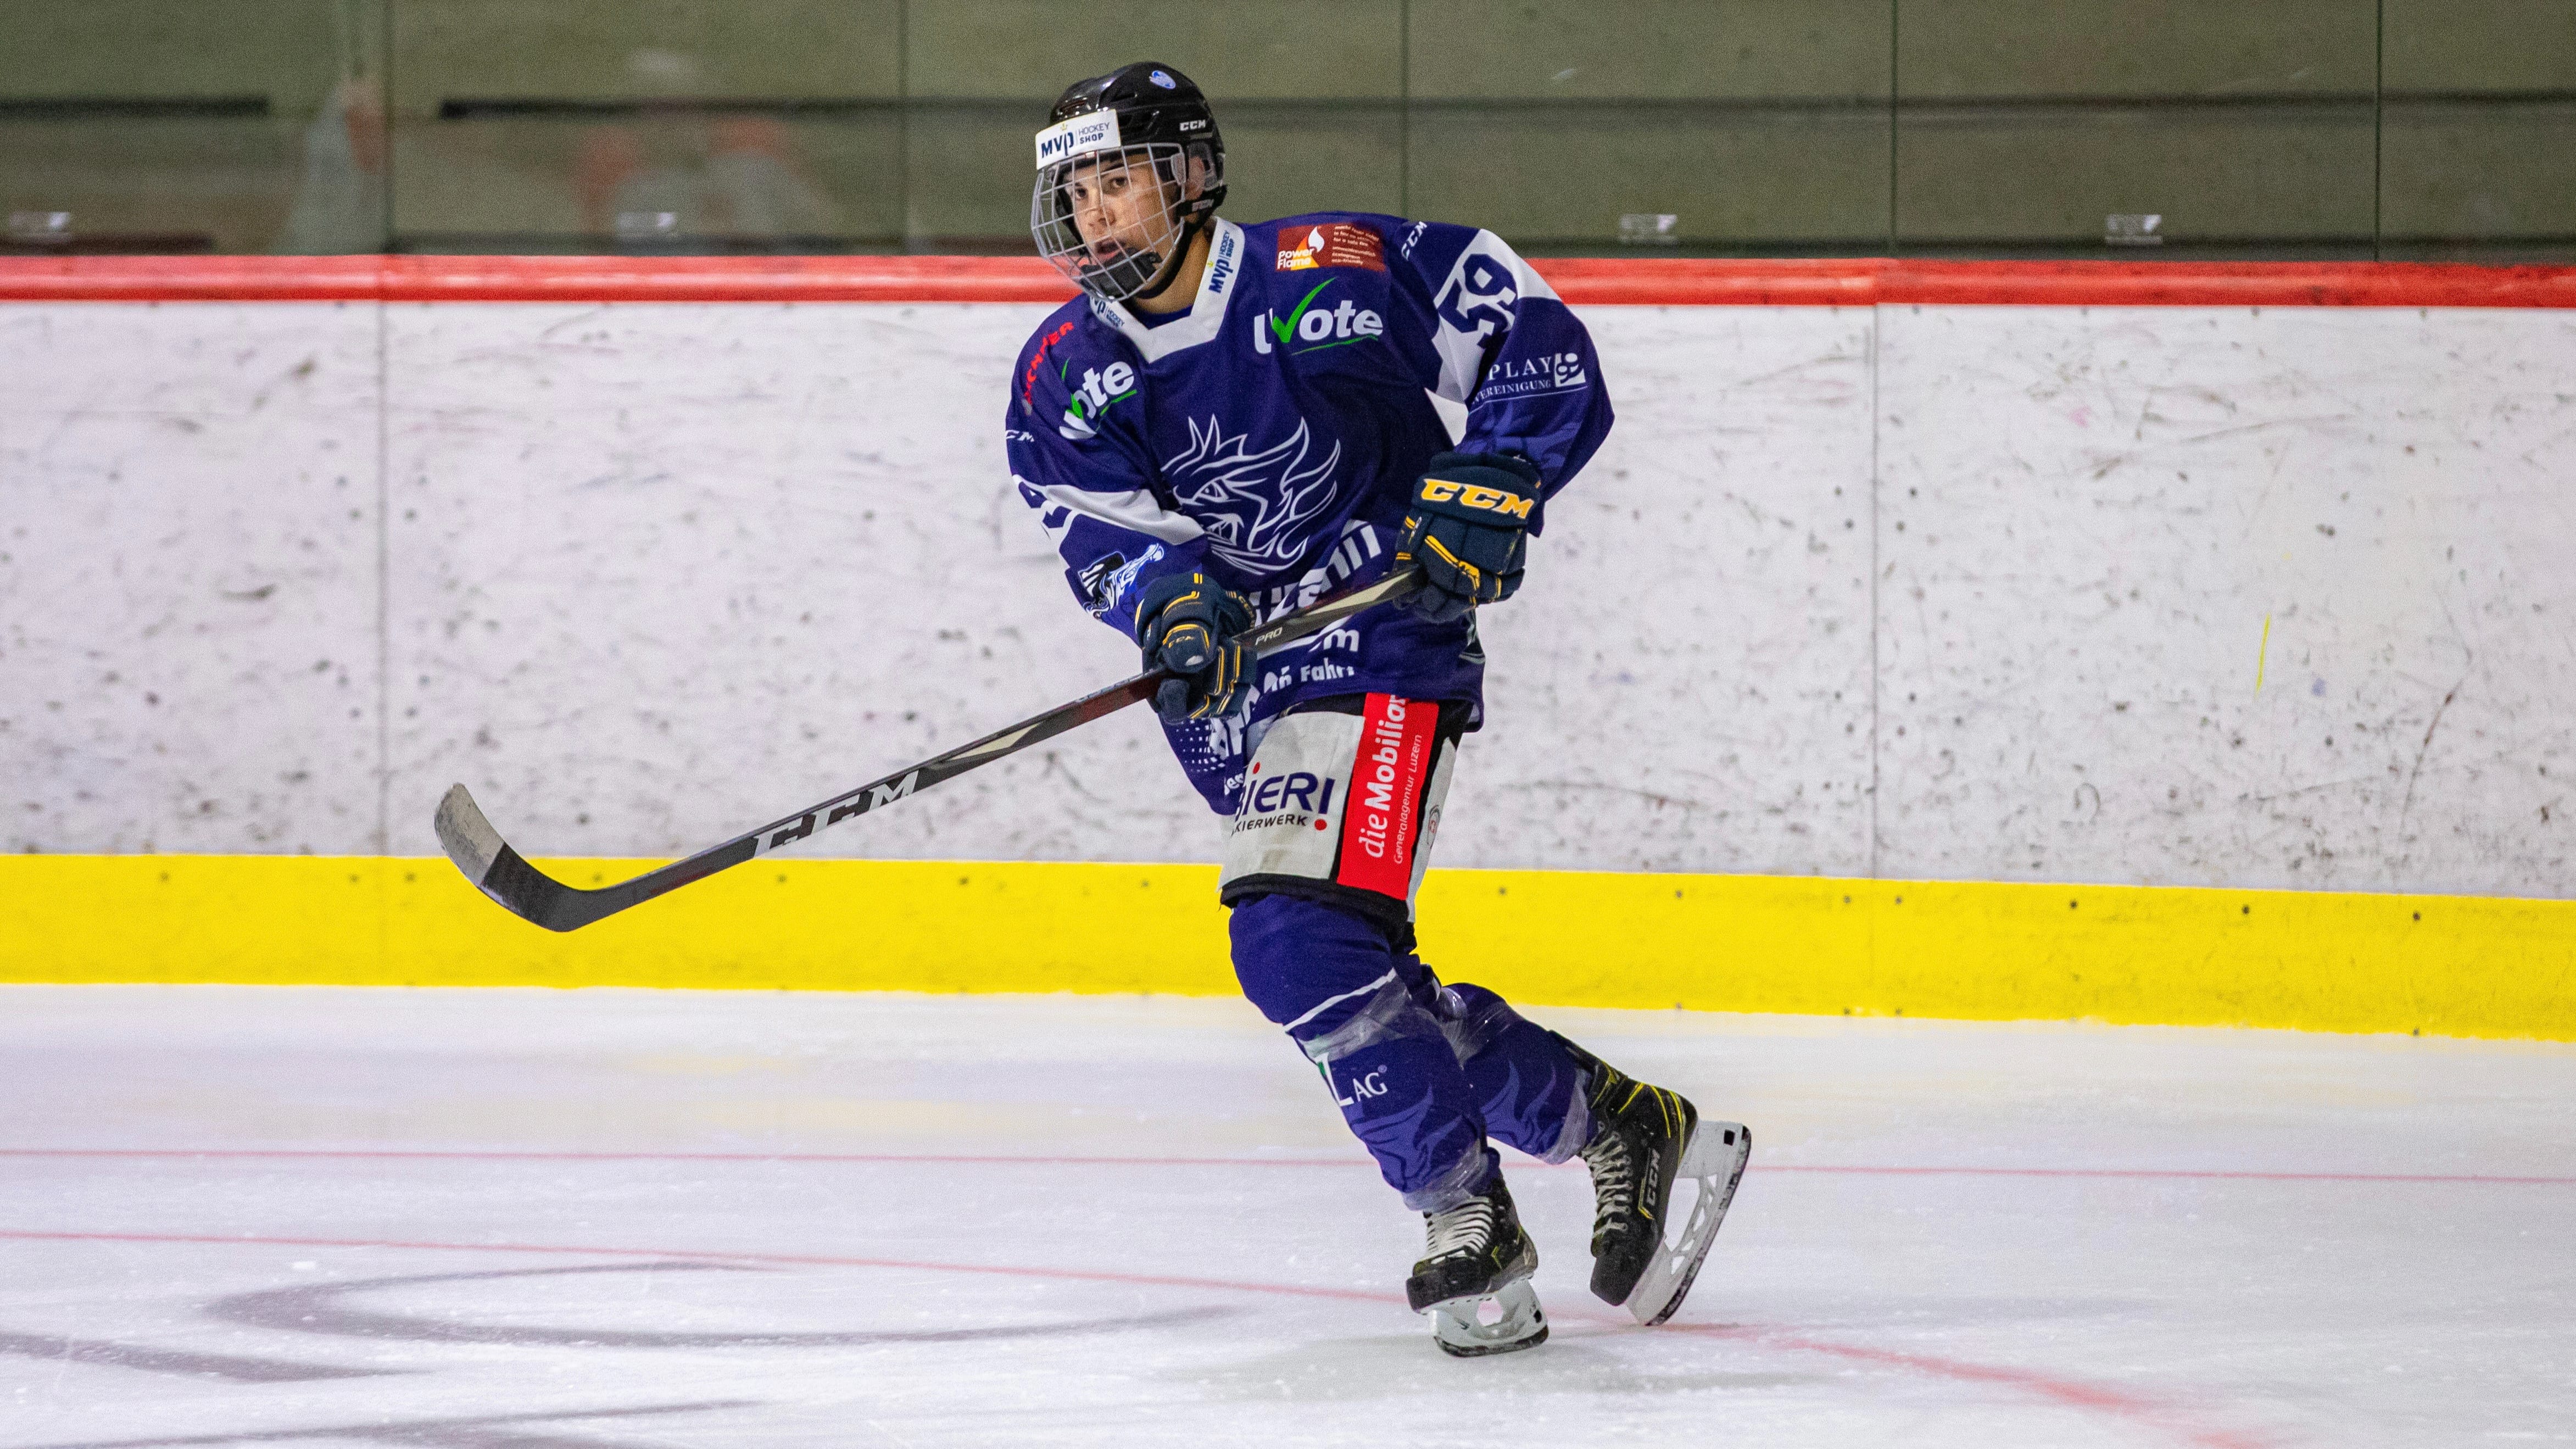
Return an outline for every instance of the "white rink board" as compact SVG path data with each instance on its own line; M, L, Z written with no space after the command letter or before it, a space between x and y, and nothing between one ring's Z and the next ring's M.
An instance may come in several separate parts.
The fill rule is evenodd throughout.
M373 307L325 303L165 307L0 305L0 800L7 851L370 853L379 845L378 322Z
M1880 871L1886 875L2567 895L2576 749L2576 322L2567 313L2290 308L2253 311L1893 307L1882 310Z
M1536 549L1527 593L1491 615L1493 728L1470 749L1443 828L1442 864L2564 894L2576 729L2576 498L2576 320L2553 310L1587 307L1621 422ZM1078 611L1002 470L998 432L1009 357L1043 307L989 305L203 304L0 307L0 670L1 849L433 853L428 809L450 780L467 780L532 854L677 854L1125 673L1133 651ZM1144 714L1131 712L807 847L885 857L1209 860L1216 839Z
M1581 1167L1504 1166L1540 1251L1551 1342L1506 1358L1445 1360L1401 1298L1422 1229L1381 1182L1300 1055L1241 1001L1179 999L200 987L7 987L13 1125L0 1202L0 1449L267 1443L556 1446L1415 1445L1736 1445L1744 1449L2412 1445L2562 1442L2576 1416L2576 1260L2562 1246L2576 1194L2576 1050L2564 1045L2237 1031L1574 1011L1536 1013L1621 1065L1754 1127L1755 1159L1705 1270L1672 1326L1642 1331L1585 1293L1591 1191Z

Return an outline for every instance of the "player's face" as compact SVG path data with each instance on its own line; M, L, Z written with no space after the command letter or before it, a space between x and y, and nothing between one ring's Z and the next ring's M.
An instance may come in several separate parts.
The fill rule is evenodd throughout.
M1078 168L1064 186L1072 219L1094 264L1106 266L1129 254L1159 250L1166 242L1180 188L1162 178L1150 160L1140 151L1102 159L1096 166Z

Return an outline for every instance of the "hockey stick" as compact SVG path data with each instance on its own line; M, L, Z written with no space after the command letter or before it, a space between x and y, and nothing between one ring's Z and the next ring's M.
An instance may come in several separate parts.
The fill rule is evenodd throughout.
M499 836L462 783L451 787L436 810L435 829L449 858L485 894L517 916L558 933L574 930L936 785L1152 696L1170 673L1149 671L834 797L754 831L627 881L594 890L568 886L539 872ZM1420 587L1420 573L1411 569L1332 597L1238 636L1257 657L1318 633L1375 605L1402 599Z

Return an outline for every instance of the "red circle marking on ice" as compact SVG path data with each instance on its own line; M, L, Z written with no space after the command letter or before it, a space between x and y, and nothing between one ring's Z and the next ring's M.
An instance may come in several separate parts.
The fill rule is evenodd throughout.
M550 1244L454 1243L407 1240L119 1233L79 1233L0 1230L0 1240L268 1247L300 1247L640 1258L899 1270L1238 1292L1391 1306L1405 1302L1400 1295L1351 1289L1107 1271L726 1250L706 1251ZM2171 1433L2205 1449L2255 1449L2268 1442L2254 1435L2198 1427L2182 1420L2181 1410L2123 1390L2039 1371L1833 1342L1794 1330L1739 1324L1669 1324L1658 1330L1637 1329L1627 1317L1578 1310L1554 1316L1609 1330L1679 1332L1824 1355L1873 1366L1903 1369L1957 1382L2018 1388L2057 1405L2091 1411Z

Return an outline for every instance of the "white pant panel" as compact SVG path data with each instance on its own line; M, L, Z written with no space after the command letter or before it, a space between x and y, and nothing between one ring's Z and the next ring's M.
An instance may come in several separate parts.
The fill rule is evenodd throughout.
M1228 820L1220 892L1241 883L1257 892L1265 880L1292 891L1309 882L1385 907L1400 899L1409 918L1453 770L1457 742L1439 731L1440 705L1371 695L1367 714L1301 710L1273 719L1252 750L1236 814Z

